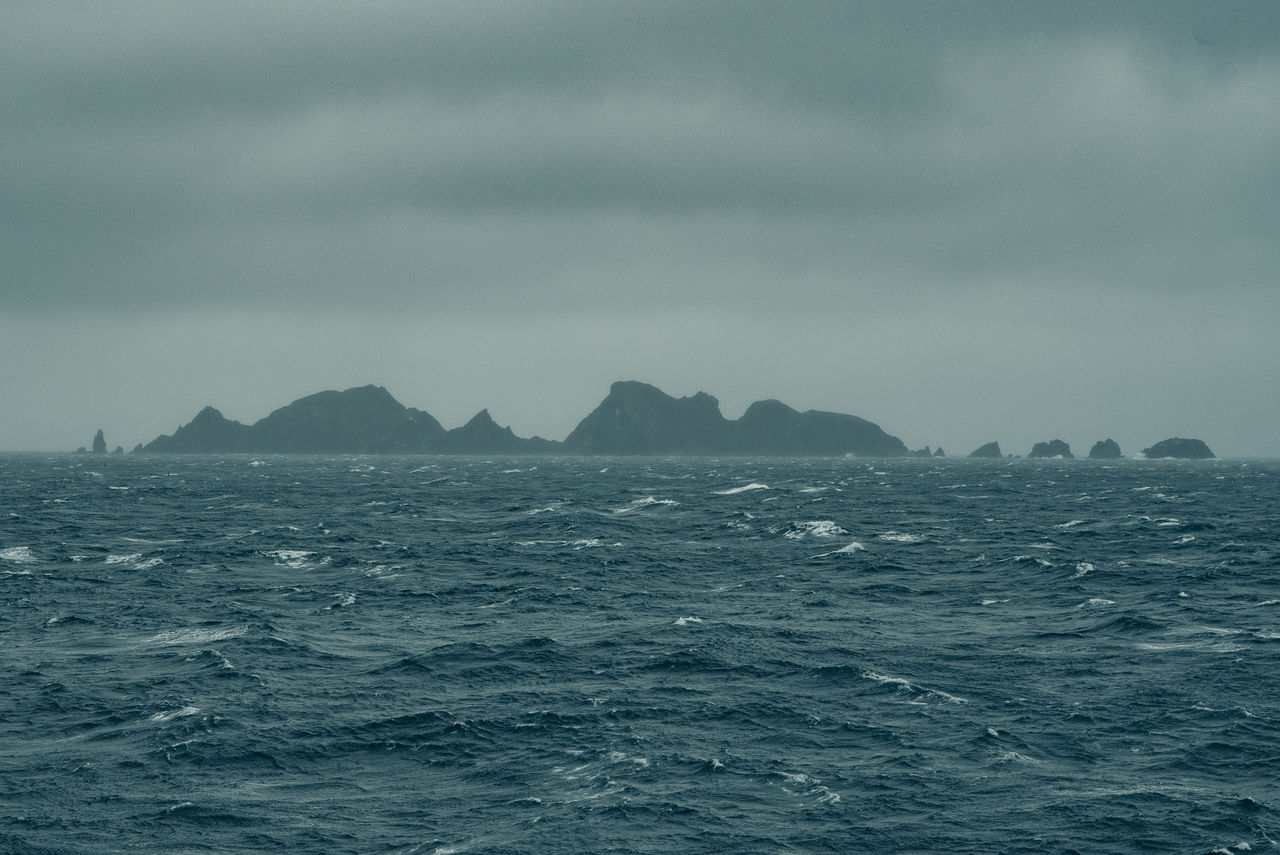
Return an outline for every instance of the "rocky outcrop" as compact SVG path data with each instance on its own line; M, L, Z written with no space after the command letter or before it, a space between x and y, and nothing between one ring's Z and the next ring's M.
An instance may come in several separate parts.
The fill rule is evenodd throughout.
M256 452L299 453L351 453L408 452L428 450L438 444L445 434L444 429L436 419L425 412L404 407L383 387L370 385L341 391L326 391L305 397L275 411L249 429L249 450Z
M812 456L899 456L909 453L901 440L886 433L876 424L852 415L813 410L800 412L778 401L770 399L753 403L739 420L726 422L728 429L727 444L711 453L737 453L759 455Z
M445 434L443 427L430 414L404 407L382 387L366 386L340 392L328 391L305 397L277 410L250 426L227 419L213 407L205 407L192 422L180 428L171 436L162 436L143 447L143 451L159 453L341 453L410 452L431 450Z
M438 451L461 454L522 453L538 453L555 451L560 444L540 437L522 438L515 435L509 427L500 427L492 418L487 409L481 411L463 426L448 431L438 444Z
M999 459L1003 457L998 442L994 441L983 445L972 452L969 456L970 458L989 459Z
M1148 448L1142 450L1142 454L1149 459L1171 458L1182 459L1210 459L1216 457L1203 440L1173 437L1163 440Z
M1036 442L1029 454L1029 458L1060 458L1072 459L1073 455L1068 444L1060 439L1054 439L1048 442Z
M486 409L461 427L447 431L428 413L403 406L383 388L375 386L323 392L302 398L250 425L226 419L218 410L207 406L190 423L135 450L156 453L469 453L473 454L565 452L579 454L712 454L901 456L908 452L902 442L870 422L852 415L810 410L803 413L774 400L756 402L736 421L725 419L715 398L702 392L679 400L646 383L625 381L612 384L609 394L561 444L538 437L522 438L495 423Z
M103 430L99 428L92 442L92 451L95 453L106 453L107 449L103 431Z
M229 453L249 451L249 427L237 421L228 420L215 408L206 405L191 422L178 428L173 435L162 435L143 447L142 451L156 453Z
M934 453L934 458L945 458L946 455L942 447L938 447Z
M898 456L906 453L906 448L898 438L886 434L877 425L855 416L814 410L800 412L774 399L752 404L738 421L725 419L715 398L702 392L678 400L650 385L634 381L614 382L608 395L594 411L581 421L563 444L565 452L599 454L725 454L805 456L855 455L860 456Z
M1113 439L1108 439L1095 442L1088 455L1088 459L1121 459L1123 455L1119 446Z
M721 415L716 398L701 392L691 397L676 399L647 384L634 381L621 381L612 384L610 392L597 408L580 422L564 441L565 450L574 453L607 454L686 454L713 453L728 446L729 422Z

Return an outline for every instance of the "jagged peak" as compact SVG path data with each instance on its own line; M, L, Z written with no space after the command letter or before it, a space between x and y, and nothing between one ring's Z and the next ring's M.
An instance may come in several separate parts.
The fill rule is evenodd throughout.
M206 406L199 411L193 420L193 423L211 421L221 421L226 419L219 410L212 406Z
M491 425L496 425L487 408L481 410L468 421L464 427L468 428Z

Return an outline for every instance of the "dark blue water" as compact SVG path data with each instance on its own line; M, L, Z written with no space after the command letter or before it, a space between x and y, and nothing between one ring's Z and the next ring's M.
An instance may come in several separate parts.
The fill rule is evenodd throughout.
M0 456L0 852L632 853L861 852L1238 852L1271 849L1280 834L1280 465L1273 462L708 460Z

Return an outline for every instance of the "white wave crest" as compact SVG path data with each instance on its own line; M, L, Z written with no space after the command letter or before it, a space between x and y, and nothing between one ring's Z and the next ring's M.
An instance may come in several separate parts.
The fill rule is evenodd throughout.
M832 520L817 520L811 521L793 522L785 532L784 536L791 539L802 539L807 537L822 538L846 535L848 532Z
M1080 578L1087 574L1095 569L1094 565L1088 562L1081 562L1076 564L1076 571L1074 575L1069 578L1073 579Z
M166 722L176 718L192 716L198 714L202 711L194 706L186 706L180 709L158 712L149 717L149 721L160 722Z
M732 495L750 491L762 490L766 490L770 489L768 485L756 482L754 482L737 487L712 492L716 495Z
M674 622L674 625L679 626L684 626L692 624L700 624L704 622L702 618L691 616L687 616L685 617L681 617Z
M315 552L303 550L278 549L265 552L266 556L273 558L277 565L298 569L304 569L328 563L329 557L322 559L318 562L314 560Z
M663 506L678 506L679 502L669 499L659 499L652 496L649 496L634 500L624 507L612 510L615 513L625 513L656 505Z
M941 690L931 689L915 684L904 678L884 675L871 671L864 671L862 676L866 679L883 684L895 686L901 691L924 695L937 697L951 703L968 703L967 699L956 696Z
M878 536L879 540L887 542L910 544L921 542L924 538L919 535L907 533L901 533L893 531L883 533Z
M16 563L35 563L37 560L29 546L18 546L0 550L0 560L4 560Z
M201 644L244 636L248 630L247 626L243 626L215 629L189 628L161 632L147 639L147 643L169 645Z

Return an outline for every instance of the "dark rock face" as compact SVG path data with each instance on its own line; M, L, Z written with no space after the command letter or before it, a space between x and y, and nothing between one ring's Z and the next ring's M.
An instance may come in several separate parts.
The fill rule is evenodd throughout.
M1108 439L1096 442L1091 449L1088 456L1089 459L1121 459L1123 455L1119 446L1113 439Z
M933 452L929 446L925 446L924 448L917 450L908 452L908 456L922 458L933 458Z
M859 456L900 456L908 453L905 445L897 438L886 433L876 424L852 415L813 410L800 412L780 402L771 399L753 403L738 421L727 421L729 445L715 453L731 451L748 454L808 456L838 456L848 454Z
M92 444L92 451L95 453L106 453L107 449L102 429L99 429L94 438Z
M1003 456L999 447L998 442L993 441L982 446L972 452L969 456L970 458L991 459L999 459Z
M615 383L604 401L576 427L563 444L535 437L525 439L496 424L485 409L463 426L447 432L430 414L403 406L383 388L374 386L323 392L297 400L251 425L225 419L218 410L207 406L189 424L134 450L157 453L542 453L562 451L581 454L721 454L898 456L908 453L902 442L872 423L854 416L813 410L801 413L775 400L757 402L736 422L723 418L717 400L704 392L678 400L645 383L629 381Z
M192 452L223 453L248 451L248 436L250 428L237 421L228 420L215 408L207 406L189 423L177 429L172 436L163 435L144 446L142 451L160 453L188 453Z
M275 411L251 426L225 419L219 411L211 407L204 408L191 423L180 428L171 436L160 436L142 449L147 452L172 453L196 452L219 453L341 453L414 452L431 450L445 435L443 427L429 414L404 407L382 387L366 386L341 392L327 391L303 398Z
M729 424L720 413L717 400L704 393L676 400L650 385L634 381L622 381L612 384L609 394L596 409L579 423L564 442L565 450L576 453L609 454L682 454L713 453L712 449L726 447Z
M1179 438L1175 437L1163 440L1142 451L1143 455L1149 459L1167 458L1188 459L1210 459L1216 457L1205 443L1198 439Z
M426 450L442 439L445 431L438 421L426 413L404 407L384 388L370 385L341 391L326 391L305 397L275 411L250 428L250 450L256 452L297 453L349 453L406 452Z
M500 427L491 417L485 408L463 426L448 431L438 444L438 450L450 453L470 454L505 453L537 453L555 451L560 444L540 437L522 438L515 435L509 427Z
M1056 457L1069 458L1073 458L1073 455L1068 444L1060 439L1055 439L1048 442L1041 442L1035 443L1032 450L1028 456L1030 458L1052 458Z
M939 446L934 453L934 457L939 458L945 458L946 456L944 450Z
M634 381L614 382L609 394L591 414L584 418L564 442L564 450L571 453L610 454L714 454L898 456L906 453L905 445L870 422L851 415L817 411L799 412L777 400L756 401L736 422L723 418L716 398L701 392L691 397L676 399L647 384Z

